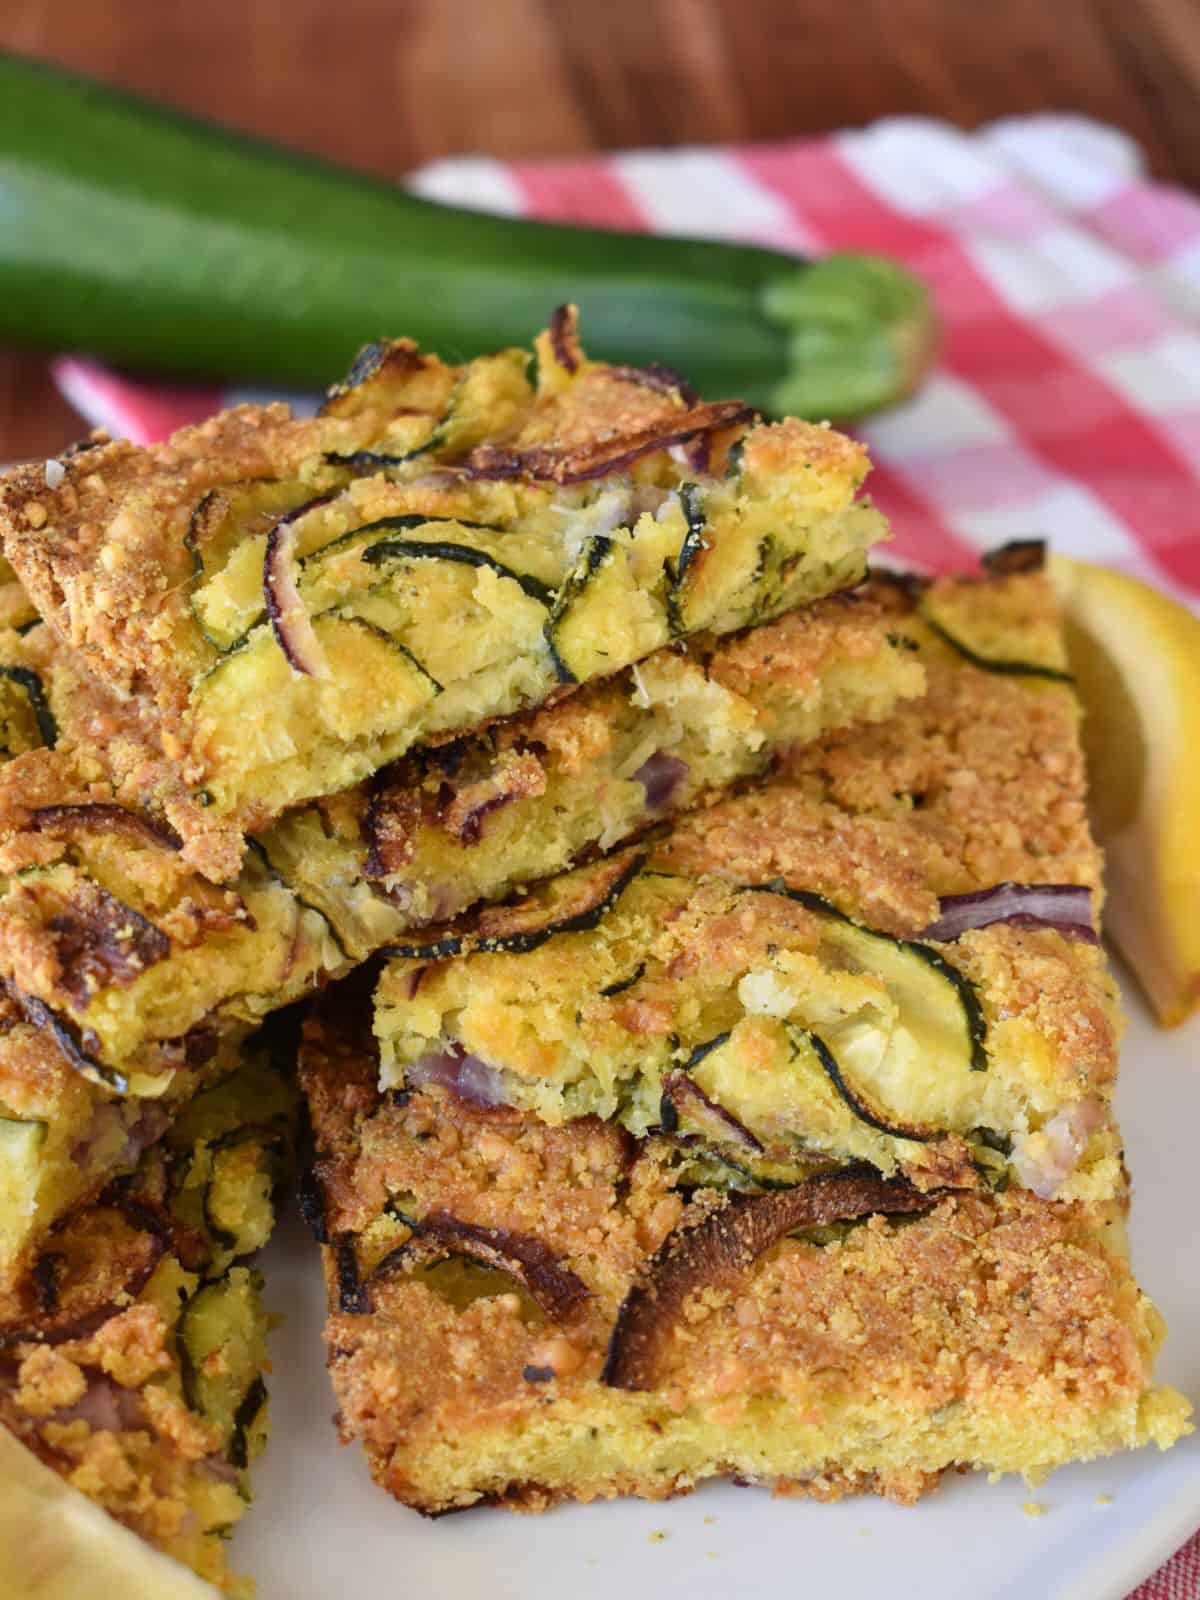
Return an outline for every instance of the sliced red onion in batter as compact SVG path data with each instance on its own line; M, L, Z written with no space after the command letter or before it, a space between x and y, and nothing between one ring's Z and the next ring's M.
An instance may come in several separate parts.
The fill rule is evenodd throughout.
M633 775L635 780L643 785L646 795L646 808L652 812L664 812L673 804L690 770L689 764L680 758L662 750L653 753Z
M298 587L294 542L297 522L313 508L313 502L277 519L268 536L263 569L263 589L265 604L276 640L293 670L299 674L316 677L329 677L330 671L328 661Z
M939 918L924 930L923 937L944 942L954 941L967 931L999 923L1029 928L1048 928L1088 943L1098 943L1091 915L1091 892L1087 886L1066 884L1021 884L1006 882L985 890L941 898Z
M458 1044L449 1043L440 1050L428 1052L406 1066L405 1077L409 1087L421 1087L432 1084L442 1087L457 1098L485 1107L495 1107L506 1103L502 1074L477 1056L467 1052Z
M1014 1154L1012 1162L1014 1172L1020 1184L1042 1199L1053 1199L1063 1184L1075 1171L1091 1135L1103 1125L1106 1112L1101 1101L1093 1095L1058 1112L1037 1134L1029 1135Z

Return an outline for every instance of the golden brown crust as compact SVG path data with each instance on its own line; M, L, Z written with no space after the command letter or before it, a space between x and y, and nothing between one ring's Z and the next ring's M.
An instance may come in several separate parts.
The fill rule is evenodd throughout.
M484 1499L539 1510L556 1499L628 1492L658 1497L685 1489L705 1473L741 1470L735 1440L751 1415L762 1415L764 1450L756 1478L825 1497L864 1488L914 1499L954 1457L931 1463L931 1420L974 1411L1017 1428L1043 1426L1047 1414L1103 1417L1145 1394L1154 1322L1120 1254L1118 1209L1046 1203L1021 1192L935 1195L928 1214L898 1227L879 1215L826 1242L787 1240L685 1297L660 1336L652 1391L623 1395L602 1380L620 1308L654 1253L689 1224L709 1226L726 1202L717 1190L681 1188L677 1146L661 1136L632 1143L614 1126L589 1119L558 1129L506 1109L488 1110L433 1089L395 1098L374 1090L372 1059L346 1041L352 1018L336 1011L307 1025L300 1068L314 1124L332 1309L327 1336L343 1438L361 1438L376 1478L400 1498L427 1511ZM474 1225L532 1232L584 1281L591 1295L557 1319L529 1322L510 1295L494 1292L457 1308L419 1278L371 1281L372 1266L407 1231L396 1215L419 1218L434 1205ZM793 1475L772 1468L768 1411L783 1404L795 1437L872 1406L923 1441L886 1466L822 1445L809 1470ZM711 1454L676 1474L645 1465L678 1424L685 1430L712 1429ZM563 1467L545 1479L519 1476L530 1442L562 1418ZM609 1467L592 1470L566 1441L574 1418L606 1431ZM1045 1438L1028 1437L1024 1462L1031 1470L1054 1455Z
M879 723L838 732L788 752L778 766L782 784L768 794L751 792L679 822L662 856L687 871L733 871L747 881L777 875L806 888L853 882L884 928L911 933L931 922L929 897L970 892L1003 883L1079 883L1092 889L1097 913L1101 882L1100 854L1088 830L1078 704L1069 686L979 670L931 634L903 593L879 584L871 599L897 607L897 626L917 643L927 676L927 691ZM1060 623L1049 584L1040 573L1003 579L941 580L936 592L951 596L986 627L1007 626L1030 650L1042 629L1061 640Z
M1008 882L1083 883L1098 893L1101 879L1099 851L1089 833L1086 810L1086 776L1079 736L1079 705L1070 686L979 670L923 629L919 616L910 623L928 672L928 689L924 698L902 705L885 724L833 736L797 753L787 764L787 775L805 795L853 814L876 818L897 830L897 853L920 854L930 881L943 896ZM998 580L942 580L937 589L967 603L993 628L1004 622L1023 641L1026 654L1036 651L1040 631L1049 630L1051 643L1061 650L1061 622L1049 583L1041 573Z
M319 449L317 423L293 418L287 405L239 406L174 434L164 443L148 448L97 436L94 446L65 457L63 482L50 489L44 463L29 464L0 480L0 524L21 579L43 616L85 655L93 671L121 695L154 681L160 692L172 684L161 624L164 600L190 576L190 557L183 542L189 518L204 493L221 484L291 472Z

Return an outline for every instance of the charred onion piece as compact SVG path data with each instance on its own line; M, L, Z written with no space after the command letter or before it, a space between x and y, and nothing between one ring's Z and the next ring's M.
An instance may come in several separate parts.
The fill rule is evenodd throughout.
M54 1249L43 1254L18 1293L29 1309L0 1328L0 1346L35 1341L52 1345L88 1337L110 1318L121 1313L137 1298L174 1240L170 1224L158 1207L120 1198L90 1211L81 1225L54 1236ZM117 1219L126 1226L126 1237L114 1237L111 1225Z
M673 369L660 363L651 363L643 367L624 365L611 365L608 370L609 376L671 396L677 396L687 407L695 407L699 402L699 395L687 379Z
M365 1314L371 1309L369 1293L361 1279L358 1266L355 1235L346 1232L339 1237L334 1247L337 1281L339 1311L344 1313Z
M1088 943L1099 943L1092 921L1090 889L1085 885L1062 884L1020 884L1009 881L984 890L941 898L939 919L924 931L923 937L941 942L952 942L969 930L1001 923L1027 928L1047 928Z
M7 990L31 1025L52 1035L57 1046L70 1065L85 1078L120 1095L128 1094L129 1080L124 1074L92 1058L83 1049L77 1029L42 1001L9 985Z
M728 1111L710 1098L684 1071L672 1071L663 1079L663 1103L660 1115L664 1132L677 1131L680 1117L687 1117L707 1139L737 1145L742 1149L761 1154L764 1148L756 1136Z
M445 1212L436 1211L413 1223L414 1238L385 1255L370 1275L369 1283L383 1280L429 1257L431 1244L437 1254L466 1256L482 1265L505 1272L520 1283L550 1319L562 1320L591 1293L584 1284L547 1245L532 1235L466 1223Z
M543 447L519 450L504 446L480 445L465 460L466 473L473 478L505 480L522 477L552 481L563 485L582 482L625 469L645 454L688 442L698 437L757 420L758 413L738 401L702 403L686 411L670 413L658 424L627 435L564 449Z
M870 587L887 590L895 599L903 602L903 609L910 609L932 585L933 580L925 575L906 570L887 567L871 567L867 580Z
M623 1302L612 1331L601 1381L608 1386L628 1390L648 1390L654 1388L667 1338L691 1295L708 1287L735 1291L748 1269L782 1238L797 1229L827 1225L875 1214L911 1214L932 1208L936 1197L922 1194L903 1180L886 1180L870 1167L856 1166L809 1179L791 1189L767 1194L736 1196L693 1228L677 1228L648 1262Z
M574 305L564 304L557 307L551 317L548 330L550 343L556 363L568 374L573 374L578 370L581 360L581 350L577 333L578 313Z
M367 846L363 872L368 879L380 879L396 875L415 859L417 835L421 820L420 798L412 768L398 763L379 771L371 781L368 802L361 829Z
M37 831L57 836L71 836L83 832L124 834L133 842L146 842L175 851L182 848L182 839L170 826L111 802L82 802L69 804L55 804L37 808L30 813L30 824Z
M288 663L296 673L316 677L328 677L330 671L327 658L298 588L296 559L294 545L297 521L311 510L318 499L278 518L268 536L263 566L263 588L264 600L273 633Z
M981 559L982 566L991 576L1011 576L1044 570L1046 557L1046 542L1039 539L1019 539L1010 541L984 554Z
M78 883L46 925L53 936L62 989L81 1007L86 1007L94 993L103 986L125 987L135 982L147 969L169 958L171 946L168 936L140 912L88 878Z

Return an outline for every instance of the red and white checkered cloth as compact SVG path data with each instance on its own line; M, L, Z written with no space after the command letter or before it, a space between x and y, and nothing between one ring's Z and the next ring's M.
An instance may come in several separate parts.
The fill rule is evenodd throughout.
M935 291L947 332L940 367L913 402L863 428L875 462L871 491L894 527L896 556L932 569L969 565L975 552L1013 537L1048 536L1059 550L1125 569L1195 601L1200 597L1200 201L1144 177L1137 148L1119 132L1072 116L1001 121L970 136L926 119L897 119L823 139L739 148L638 151L582 160L508 165L485 159L441 161L415 175L414 187L433 198L557 220L748 239L811 254L846 247L895 255L924 276ZM81 359L67 358L56 366L61 387L90 420L146 442L248 393L132 383ZM1200 1533L1132 1596L1132 1600L1200 1600Z

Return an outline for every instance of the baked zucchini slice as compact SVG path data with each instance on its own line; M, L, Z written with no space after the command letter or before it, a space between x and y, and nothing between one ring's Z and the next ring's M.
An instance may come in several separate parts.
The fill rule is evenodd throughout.
M719 540L706 538L706 499L699 488L689 483L678 491L685 530L677 557L667 567L667 605L672 633L678 636L698 632L711 623L717 611L734 607L748 590L762 590L767 576L767 559L774 541L764 537L756 543L751 539L726 535Z
M477 444L515 423L528 400L528 354L520 349L508 349L473 361L456 384L441 416L392 416L384 433L368 441L364 447L344 453L328 452L325 459L331 464L366 473L386 472L404 467L435 450L448 460L466 454ZM351 388L366 389L386 380L386 368L376 368ZM327 407L327 414L337 414Z
M265 613L262 578L263 558L270 530L281 520L294 521L327 503L331 496L313 497L311 487L296 481L262 479L207 492L192 514L184 541L195 569L189 592L190 609L203 636L212 647L223 654L234 646Z
M613 674L669 642L668 623L662 599L642 587L634 570L635 547L627 541L596 534L585 546L575 567L560 589L554 612L546 625L546 637L559 681L567 683Z
M477 916L476 925L467 933L443 932L426 941L389 945L380 953L385 957L429 962L451 958L469 950L496 953L529 954L556 935L593 931L640 873L646 860L644 853L607 858L585 876L570 874L546 881L522 900L509 905L487 908Z
M519 573L486 552L475 547L447 541L419 541L397 537L392 537L372 544L364 550L362 559L371 566L383 566L393 561L443 561L475 568L486 568L517 585L525 595L550 609L554 600L554 591L539 579L529 574ZM477 524L459 524L463 526L481 526Z
M974 984L937 950L925 942L907 940L873 930L850 918L822 896L776 883L762 886L766 891L784 894L826 919L819 954L824 963L839 970L874 975L883 981L896 1003L898 1012L924 1052L936 1062L960 1064L964 1070L981 1071L987 1069L986 1020ZM853 1022L841 1030L837 1025L821 1027L821 1035L843 1066L853 1071L854 1058L865 1053Z
M681 486L678 492L685 523L685 534L675 561L666 563L667 587L667 609L672 635L677 637L687 632L684 602L689 571L698 560L704 548L704 536L706 521L702 493L695 484L688 483Z
M970 585L943 588L936 585L924 592L916 613L934 635L977 669L993 674L1031 678L1069 684L1074 681L1066 663L1059 627L1018 614L1011 620L1003 611L982 613L973 603ZM1026 569L1013 568L1015 576Z
M40 675L31 668L17 665L0 665L0 678L6 691L0 705L0 729L3 735L3 755L14 755L42 746L53 748L57 741L58 732L56 720L50 707Z
M266 1359L267 1318L259 1300L260 1276L246 1267L233 1267L220 1279L201 1287L184 1305L176 1328L184 1398L191 1409L220 1430L223 1453L233 1466L243 1469L257 1451L265 1417L266 1389L261 1376Z
M241 647L222 657L198 682L193 697L198 721L218 744L230 730L238 747L248 714L262 718L258 759L286 759L311 741L313 724L331 728L342 742L369 736L380 726L381 707L393 718L398 707L420 708L435 697L441 686L402 643L365 618L325 613L312 623L329 665L329 676L315 677L294 673L269 626L259 625Z
M35 1205L42 1178L42 1148L48 1135L48 1125L42 1120L16 1118L0 1112L0 1239L11 1229L15 1238Z

